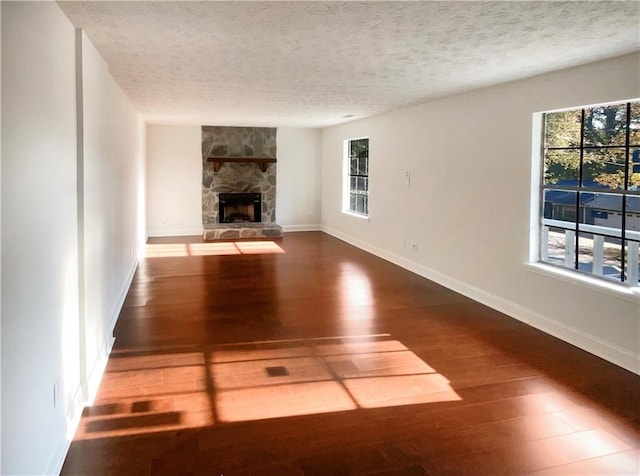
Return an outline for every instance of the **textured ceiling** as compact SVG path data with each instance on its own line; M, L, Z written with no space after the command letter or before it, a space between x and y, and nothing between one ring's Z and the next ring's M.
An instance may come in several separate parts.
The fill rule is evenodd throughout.
M346 116L364 117L444 96L640 50L640 3L607 1L537 2L323 2L182 2L57 2L75 26L84 30L108 64L114 78L148 122L229 125L320 127L347 121Z

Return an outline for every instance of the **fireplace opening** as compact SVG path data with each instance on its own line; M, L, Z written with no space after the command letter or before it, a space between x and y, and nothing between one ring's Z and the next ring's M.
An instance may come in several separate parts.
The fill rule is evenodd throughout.
M261 193L219 193L219 223L228 223L261 222Z

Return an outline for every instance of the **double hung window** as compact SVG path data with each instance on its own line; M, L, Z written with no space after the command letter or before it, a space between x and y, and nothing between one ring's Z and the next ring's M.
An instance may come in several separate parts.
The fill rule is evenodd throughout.
M540 193L540 261L632 286L639 286L640 202L640 102L634 101L544 113L544 120L542 170Z
M367 217L369 213L369 138L361 138L346 141L345 160L345 184L343 192L343 210L348 212L353 213Z

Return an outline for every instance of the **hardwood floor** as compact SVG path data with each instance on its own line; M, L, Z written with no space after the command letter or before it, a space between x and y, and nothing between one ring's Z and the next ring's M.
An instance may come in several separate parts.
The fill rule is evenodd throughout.
M640 474L640 377L624 370L327 235L315 232L290 234L275 242L201 243L199 239L151 239L147 257L140 265L115 329L116 342L94 406L86 410L63 467L62 474L112 475L336 475L359 474L391 475L606 474Z

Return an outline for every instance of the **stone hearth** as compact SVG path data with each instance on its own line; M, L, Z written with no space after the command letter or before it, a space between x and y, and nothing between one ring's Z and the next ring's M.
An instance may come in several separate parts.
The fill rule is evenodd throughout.
M211 228L205 228L203 238L206 240L243 239L258 238L273 238L282 236L282 229L278 224L252 223L235 224L233 223L220 224Z

